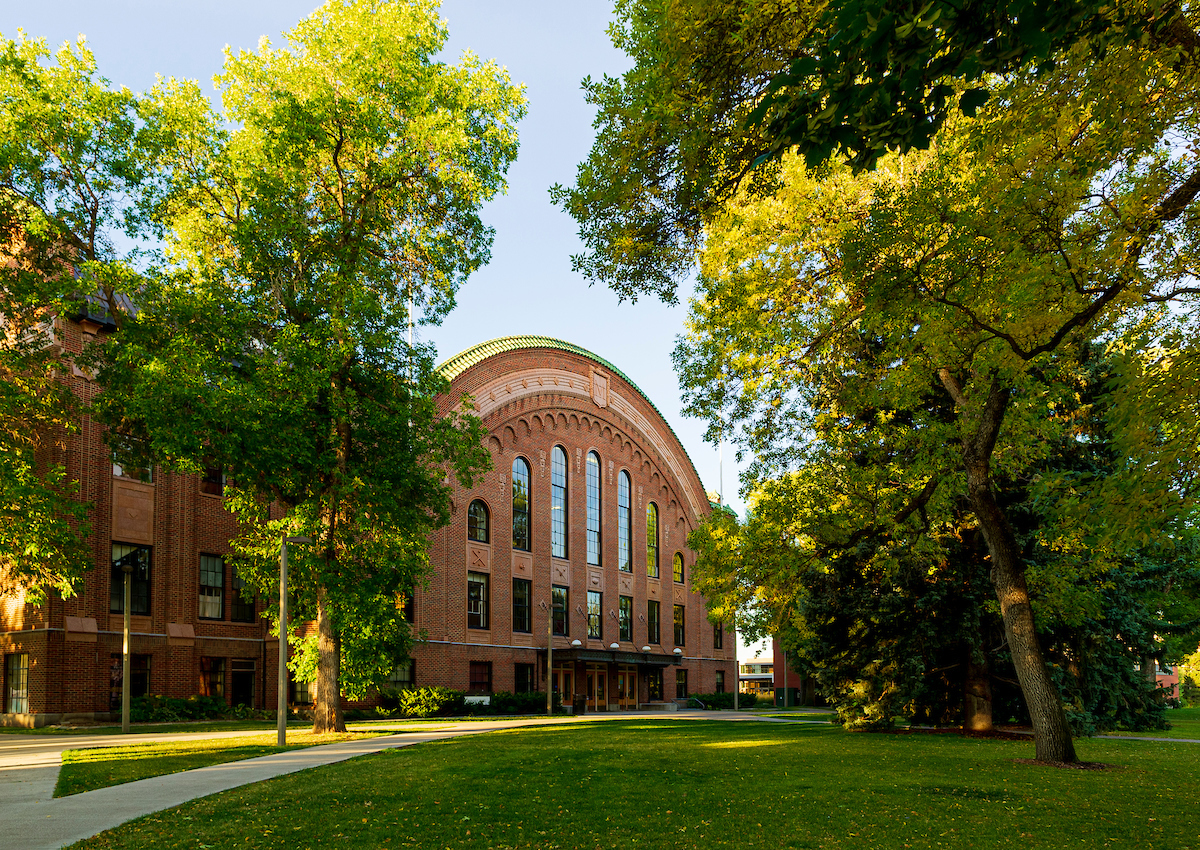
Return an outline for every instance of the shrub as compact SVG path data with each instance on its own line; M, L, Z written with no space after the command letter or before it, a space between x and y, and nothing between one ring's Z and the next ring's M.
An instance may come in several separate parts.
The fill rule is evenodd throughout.
M546 700L546 692L528 692L520 693L498 692L492 695L490 707L495 714L509 715L530 714L541 714L545 712ZM555 709L561 706L559 695L555 694Z
M733 710L733 699L734 695L731 691L726 693L694 694L690 697L700 700L709 710ZM739 709L755 708L758 699L757 695L751 694L739 694Z
M219 718L230 715L230 708L221 700L210 697L195 695L185 700L156 695L149 695L131 700L130 709L130 718L132 722L170 722L188 720L203 720Z
M399 692L398 698L399 708L405 716L421 718L436 716L444 716L463 713L464 705L464 692L436 686L410 689Z

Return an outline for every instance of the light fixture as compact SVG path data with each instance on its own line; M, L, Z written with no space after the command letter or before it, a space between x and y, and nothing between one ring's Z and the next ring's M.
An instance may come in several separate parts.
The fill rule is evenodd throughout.
M649 652L651 651L651 647L647 645L642 648L643 653L644 652Z
M680 655L680 657L683 653L682 649L678 647L674 649L674 654L676 655Z
M572 641L571 645L574 647L580 647L582 644L581 640L577 639L576 639Z
M610 644L610 649L613 650L618 650L620 647L619 643L613 642L615 643Z

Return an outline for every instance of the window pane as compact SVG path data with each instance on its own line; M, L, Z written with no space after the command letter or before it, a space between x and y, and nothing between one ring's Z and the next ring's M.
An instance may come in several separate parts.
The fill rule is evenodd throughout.
M513 578L513 630L517 632L532 632L531 616L532 608L532 585L530 580Z
M224 577L224 562L222 556L208 555L200 555L199 597L199 610L198 617L206 619L222 619L224 615L223 609L224 595L223 581Z
M491 668L491 662L484 662L472 661L470 664L470 681L469 692L477 694L490 694L492 691Z
M150 609L151 552L149 547L117 543L112 543L112 570L110 586L110 613L124 613L124 563L133 566L131 578L131 601L130 612L134 615L149 615Z
M684 566L682 554L677 552L674 556L673 561L673 579L675 582L682 583L684 582Z
M567 517L567 457L565 452L560 446L555 446L552 451L551 474L551 553L553 557L568 558L567 539L568 528Z
M468 627L473 628L485 629L489 627L488 578L488 574L468 572Z
M646 523L647 545L647 574L651 577L659 578L658 535L658 517L656 505L652 502L647 505Z
M515 665L514 676L514 692L519 693L535 692L537 690L535 676L535 668L533 664L519 663Z
M29 714L28 695L28 653L14 653L5 656L4 702L5 713L24 714Z
M468 509L468 540L484 543L489 543L489 523L487 506L480 500L473 500Z
M515 550L527 551L531 550L529 521L530 513L530 471L527 462L519 457L514 460L512 471L512 518L513 526L512 545Z
M676 698L680 699L688 697L687 678L687 670L683 669L676 670Z
M206 466L201 478L201 492L206 494L215 495L222 495L226 482L226 478L224 469L221 465Z
M631 487L629 474L623 471L619 474L618 483L618 568L623 571L632 572L632 554Z
M724 671L717 670L715 676L716 676L715 683L715 693L725 693Z
M673 619L674 627L674 642L676 646L684 646L685 632L685 607L682 605L674 605L674 615Z
M647 617L648 643L653 644L660 644L660 603L656 600L650 600L647 604Z
M588 637L592 639L602 639L602 594L597 591L592 591L588 590L587 595Z
M552 590L553 624L553 635L568 636L568 591L566 587L555 585Z
M654 669L647 673L648 696L650 701L658 701L663 699L663 674L661 669Z
M225 658L201 657L200 688L200 694L204 696L224 698L224 686Z
M253 593L248 600L242 595L247 583L239 576L236 566L232 570L232 593L230 601L230 620L237 622L253 622L255 618L255 603Z
M713 624L713 641L714 649L723 649L723 624L719 622Z
M395 667L388 679L388 687L394 690L402 690L415 687L415 661L410 658Z
M632 597L626 596L620 596L619 601L619 640L624 641L632 641L632 609L633 601Z
M593 565L601 565L601 466L598 454L590 451L587 458L586 488L587 492L586 516L587 548L587 563Z

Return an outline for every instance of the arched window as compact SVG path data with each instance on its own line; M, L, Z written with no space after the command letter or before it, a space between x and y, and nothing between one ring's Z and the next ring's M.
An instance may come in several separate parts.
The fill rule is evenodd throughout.
M627 572L632 572L632 527L631 504L631 489L630 478L627 472L623 471L618 476L617 512L618 522L618 569Z
M684 563L682 553L676 552L673 559L673 580L678 583L684 583Z
M587 564L594 565L601 565L601 465L599 455L594 451L588 453L586 475L586 521L587 543Z
M530 469L526 459L517 456L512 465L512 546L514 550L531 551L530 532Z
M484 543L489 543L489 522L488 509L483 501L477 499L472 501L468 509L468 540Z
M552 556L564 559L568 557L567 540L568 529L567 514L567 484L568 462L566 452L559 446L555 446L551 453L551 552Z
M657 506L651 501L647 506L646 521L647 563L647 573L649 577L659 578L658 515Z

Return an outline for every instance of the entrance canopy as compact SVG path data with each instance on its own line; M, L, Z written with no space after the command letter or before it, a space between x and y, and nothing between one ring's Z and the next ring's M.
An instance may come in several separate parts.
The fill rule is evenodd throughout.
M577 662L608 663L630 665L644 665L662 667L681 664L681 657L672 654L632 652L594 649L571 648L571 649L554 649L554 661L556 665L564 663ZM543 659L546 653L545 649L538 649L538 656Z

